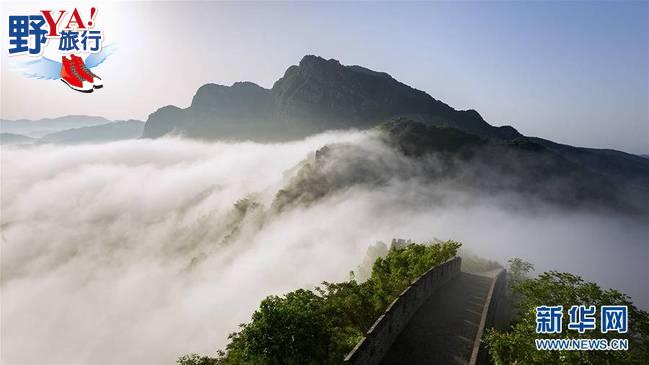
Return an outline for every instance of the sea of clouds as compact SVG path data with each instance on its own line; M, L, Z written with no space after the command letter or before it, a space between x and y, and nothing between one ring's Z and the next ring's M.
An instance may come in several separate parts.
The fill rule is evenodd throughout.
M534 210L526 210L516 194L476 194L453 188L452 184L393 179L380 186L355 185L341 189L309 205L297 205L278 213L269 208L278 190L286 185L298 164L326 143L366 144L390 161L391 149L378 147L362 131L324 134L285 144L208 143L171 138L73 146L2 147L0 176L1 190L0 243L1 364L169 364L185 353L213 354L227 343L227 335L248 319L263 297L300 288L310 288L323 281L345 280L362 259L368 246L379 240L388 242L393 237L427 240L434 238L459 240L474 253L504 262L511 257L521 257L534 263L539 271L553 269L575 272L606 287L614 287L630 294L641 307L648 308L649 223L645 219L537 204ZM243 215L234 205L247 196L260 204Z

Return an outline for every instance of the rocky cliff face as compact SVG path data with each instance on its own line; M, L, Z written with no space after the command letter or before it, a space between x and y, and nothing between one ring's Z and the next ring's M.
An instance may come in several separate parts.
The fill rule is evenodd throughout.
M386 73L377 72L358 66L345 66L332 59L328 60L315 56L305 56L298 65L289 67L282 78L269 90L249 82L236 83L230 87L212 84L203 85L197 92L190 107L182 110L171 106L162 108L149 116L143 137L155 138L170 133L182 134L189 137L207 139L249 139L262 141L273 140L289 140L328 130L354 128L365 129L397 117L404 117L431 125L452 127L487 138L510 139L520 135L511 127L492 127L475 111L458 111L420 91L399 82Z
M409 136L417 135L425 126L448 127L445 131L437 130L432 134L418 136L414 142L406 139L402 147L416 153L427 143L434 148L451 148L458 139L475 138L487 141L506 141L521 149L546 149L579 166L611 178L617 183L632 184L646 191L649 184L649 159L617 151L592 149L568 146L537 138L526 138L509 126L496 127L489 124L474 110L459 111L421 91L399 82L386 73L373 71L360 66L345 66L332 59L327 60L316 56L305 56L298 65L291 65L271 89L265 89L251 82L239 82L229 86L207 84L198 89L190 107L183 109L173 106L164 107L149 115L142 137L155 138L170 134L200 139L221 140L287 141L334 129L367 129L402 117L422 125L402 124L392 132L402 132L400 128L406 128Z

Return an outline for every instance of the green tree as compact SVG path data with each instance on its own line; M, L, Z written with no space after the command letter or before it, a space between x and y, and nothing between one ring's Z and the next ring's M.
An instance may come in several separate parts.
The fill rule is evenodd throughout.
M509 272L510 284L519 283L528 277L529 273L534 270L534 266L530 263L520 258L515 258L508 260L509 267L508 274Z
M197 354L191 354L180 357L177 361L177 365L217 365L217 360L206 356L201 356Z
M291 292L283 296L270 296L263 300L249 323L240 325L240 330L230 335L225 351L220 351L216 358L187 355L178 359L178 365L211 365L248 364L277 365L282 364L339 364L391 302L413 281L429 269L455 256L461 244L454 241L437 241L424 244L414 244L401 248L390 249L385 256L376 258L369 278L361 284L354 279L339 283L324 283L312 291L302 289Z
M388 248L386 244L381 241L377 241L374 245L370 245L367 250L366 254L362 262L357 268L356 272L352 272L352 278L355 278L360 281L366 281L370 276L373 265L377 258L382 257L388 254Z
M414 244L401 248L392 248L385 257L379 257L374 263L371 276L369 280L375 293L375 299L380 307L385 308L395 298L415 279L432 267L438 265L447 260L457 255L457 251L461 245L458 241L449 241L441 242L435 241L424 244Z
M649 314L636 308L627 296L615 290L604 290L594 283L585 282L581 277L568 273L551 271L543 273L534 279L523 279L513 284L513 291L521 297L518 303L519 317L507 332L501 332L492 330L487 333L485 340L494 364L647 364L649 359ZM543 305L563 305L564 309L580 304L597 306L606 305L627 305L629 310L629 332L625 334L610 333L602 334L598 331L588 331L582 334L564 329L561 334L544 335L536 334L535 307ZM536 351L534 338L629 338L629 351Z
M251 322L243 325L237 337L245 342L244 351L245 358L249 361L256 364L310 364L309 359L315 358L322 359L326 358L332 344L330 333L332 319L327 315L324 298L311 291L301 289L287 294L283 297L270 296L263 300L258 310L254 312Z

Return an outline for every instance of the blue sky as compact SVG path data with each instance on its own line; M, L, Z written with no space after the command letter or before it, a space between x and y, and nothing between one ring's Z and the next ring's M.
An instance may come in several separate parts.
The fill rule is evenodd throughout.
M106 89L88 96L71 93L56 82L25 79L10 71L7 65L15 60L2 53L2 117L11 119L48 117L66 114L94 114L116 119L134 118L143 119L157 108L169 104L188 106L197 87L208 82L228 84L241 80L250 80L267 88L305 54L314 54L387 72L400 81L422 90L458 109L476 109L492 124L511 124L525 134L539 136L571 144L620 149L638 153L649 153L649 2L542 2L294 3L140 2L98 3L97 25L103 25L107 43L117 42L121 50L96 71L105 79ZM40 10L42 3L21 3L2 4L2 19L11 14ZM46 100L25 100L22 96L37 92L57 96Z

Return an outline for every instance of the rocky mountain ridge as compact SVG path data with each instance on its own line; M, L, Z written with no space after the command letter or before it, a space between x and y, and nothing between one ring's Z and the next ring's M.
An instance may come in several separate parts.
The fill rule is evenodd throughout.
M452 127L471 133L491 138L508 139L521 136L514 128L508 126L498 127L491 126L474 110L458 111L422 91L415 89L396 80L386 73L373 71L360 66L345 66L336 60L309 55L303 58L298 65L289 66L282 78L276 81L271 89L265 89L251 82L239 82L229 86L206 84L199 88L189 107L184 109L173 106L168 106L161 108L149 116L143 137L154 138L169 134L179 134L187 137L205 139L246 139L258 141L288 141L328 130L353 128L367 129L394 118L405 117L431 125Z
M189 107L166 106L149 115L142 137L156 138L168 135L179 135L191 138L214 140L290 141L329 130L342 129L368 129L392 120L403 118L429 126L451 128L487 140L512 141L530 148L545 148L580 166L624 184L632 184L639 188L649 190L649 160L639 156L614 150L574 147L539 138L523 136L511 126L491 126L474 110L457 110L423 92L398 81L385 72L378 72L359 66L345 66L336 60L307 55L296 65L290 66L270 90L249 82L238 82L230 86L207 84L199 88ZM430 143L444 143L441 139L432 138Z

